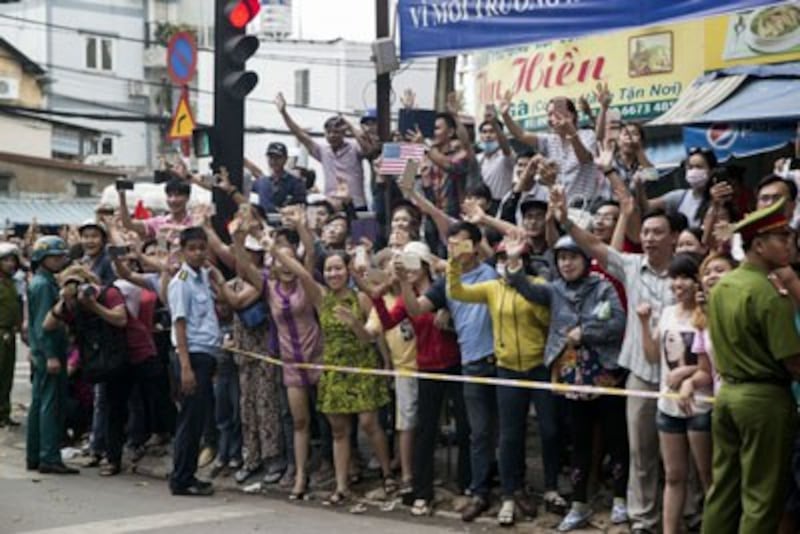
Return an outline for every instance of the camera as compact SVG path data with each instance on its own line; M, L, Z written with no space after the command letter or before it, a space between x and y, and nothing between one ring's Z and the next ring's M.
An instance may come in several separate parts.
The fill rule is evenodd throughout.
M80 295L85 298L92 298L96 296L96 288L91 284L86 283L78 285L78 290Z

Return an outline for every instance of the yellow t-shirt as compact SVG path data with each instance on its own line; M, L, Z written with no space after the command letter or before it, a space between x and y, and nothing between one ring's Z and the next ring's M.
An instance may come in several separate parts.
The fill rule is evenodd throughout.
M369 332L376 335L383 334L391 356L393 367L398 370L417 370L416 357L417 353L416 342L413 326L409 320L405 319L399 324L385 332L375 309L370 312L365 328ZM387 309L391 309L398 298L387 293L383 298Z

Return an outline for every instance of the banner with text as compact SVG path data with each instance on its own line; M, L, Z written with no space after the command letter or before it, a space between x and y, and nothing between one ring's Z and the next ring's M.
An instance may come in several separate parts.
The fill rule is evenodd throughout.
M400 30L401 58L405 60L417 57L436 56L440 57L456 55L461 52L485 48L495 48L518 44L576 37L619 29L656 24L687 18L713 15L771 4L770 0L731 0L724 2L716 0L567 0L398 0Z
M558 96L565 96L576 100L584 96L593 108L597 107L594 90L598 82L607 83L613 98L612 107L619 110L624 120L646 120L658 116L669 108L688 84L703 72L703 55L697 47L702 40L703 21L690 21L684 23L652 27L578 39L530 45L507 50L477 54L478 69L475 76L476 116L481 117L486 104L496 104L508 89L513 95L511 114L527 129L546 129L546 108L549 100Z

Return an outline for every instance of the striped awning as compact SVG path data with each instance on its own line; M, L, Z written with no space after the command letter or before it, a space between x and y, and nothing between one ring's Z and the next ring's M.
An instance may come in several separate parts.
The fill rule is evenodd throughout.
M735 92L746 79L748 75L734 75L718 77L709 81L696 81L682 92L676 103L666 112L646 125L648 126L679 125L695 123L697 119L724 101Z
M57 226L67 224L79 224L88 219L95 217L95 209L98 203L98 198L76 199L37 199L0 197L0 224L6 228L16 225L27 225L34 219L42 226Z

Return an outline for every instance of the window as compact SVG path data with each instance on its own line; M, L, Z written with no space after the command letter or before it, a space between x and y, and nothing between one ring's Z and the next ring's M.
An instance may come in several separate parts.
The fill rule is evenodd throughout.
M0 174L0 196L9 196L11 192L11 186L12 176L8 175L4 175Z
M92 197L93 187L93 183L73 182L75 189L75 196L79 198L85 198Z
M301 69L299 70L295 70L294 74L295 78L295 93L294 104L300 106L308 106L310 101L309 88L309 69Z
M97 70L109 71L113 70L113 40L109 38L92 37L86 37L86 54L85 58L86 62L86 67L90 69Z
M109 137L102 138L100 153L104 155L113 155L113 139Z

